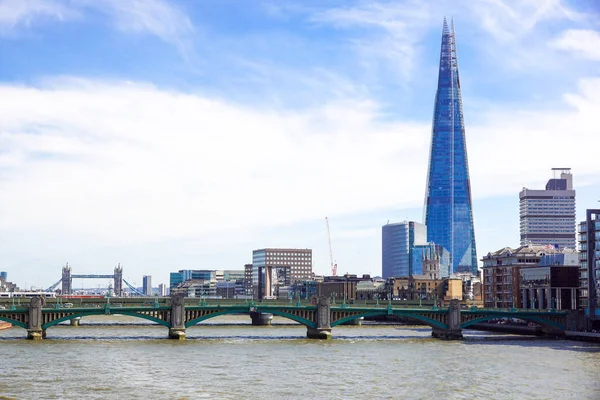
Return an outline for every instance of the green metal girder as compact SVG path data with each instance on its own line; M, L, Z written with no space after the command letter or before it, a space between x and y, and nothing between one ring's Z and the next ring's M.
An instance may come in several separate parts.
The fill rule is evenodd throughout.
M10 323L15 326L18 326L23 328L26 329L28 328L27 325L19 321L14 320L6 317L1 314L0 315L0 320L3 321Z

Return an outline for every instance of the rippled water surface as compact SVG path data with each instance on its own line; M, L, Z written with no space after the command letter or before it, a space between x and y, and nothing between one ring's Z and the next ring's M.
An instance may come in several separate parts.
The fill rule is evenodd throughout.
M594 344L466 331L464 341L442 341L431 338L430 328L387 325L342 326L334 328L332 341L305 340L306 328L277 319L271 327L251 327L247 317L235 316L221 317L189 329L187 341L168 340L166 327L146 324L130 317L85 317L80 327L58 326L49 329L47 339L37 342L24 340L26 331L18 328L0 331L0 398L81 399L342 399L400 398L405 399L600 399L600 345Z

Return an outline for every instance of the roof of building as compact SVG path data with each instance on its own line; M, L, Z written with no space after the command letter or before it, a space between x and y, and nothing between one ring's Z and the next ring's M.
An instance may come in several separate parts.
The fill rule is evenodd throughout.
M525 256L532 256L541 257L547 254L557 254L567 252L568 249L562 250L556 249L555 247L548 245L544 245L528 244L519 247L515 249L509 247L505 247L497 251L488 253L483 259L498 258L508 257Z

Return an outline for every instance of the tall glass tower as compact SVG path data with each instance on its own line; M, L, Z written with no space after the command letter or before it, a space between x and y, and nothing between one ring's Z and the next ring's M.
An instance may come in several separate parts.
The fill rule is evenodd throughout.
M425 200L425 221L428 241L442 246L450 252L452 272L470 272L477 275L477 262L467 155L456 43L453 20L450 31L446 19L444 19L437 90L435 100L427 184Z

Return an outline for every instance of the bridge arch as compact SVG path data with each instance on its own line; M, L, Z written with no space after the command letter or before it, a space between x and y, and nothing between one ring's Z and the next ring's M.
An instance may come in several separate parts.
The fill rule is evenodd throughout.
M547 320L542 317L532 316L508 315L487 315L461 324L461 329L465 329L472 325L489 321L494 319L503 318L514 318L526 321L535 323L539 325L554 329L565 330L565 326L562 325L553 321Z
M433 328L446 329L449 327L446 324L427 317L409 312L400 311L394 310L392 315L404 317L413 320L420 322ZM389 315L387 309L381 309L383 310L372 311L368 311L361 313L342 318L336 321L331 323L331 327L337 326L361 317L368 317L385 315Z
M70 320L75 318L93 315L124 315L131 316L144 319L149 320L163 326L170 327L170 323L152 316L130 311L121 311L117 309L111 309L110 314L106 314L103 312L94 311L84 312L76 312L67 316L61 317L42 325L42 329L45 330L62 322Z
M28 328L26 324L24 323L10 318L0 315L0 321L2 321L10 323L14 326L18 326L22 328L27 329Z
M230 308L219 311L201 316L186 322L184 327L188 328L206 320L217 317L230 314L248 314L249 312L248 307L241 307L239 308Z
M186 328L193 326L203 321L216 317L229 314L248 314L249 316L250 310L247 306L243 308L230 308L220 311L209 314L204 315L189 321L185 324ZM257 309L256 312L271 314L286 318L294 321L311 328L316 328L316 323L307 319L281 310L273 309L264 310L260 309Z

